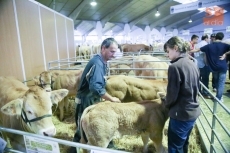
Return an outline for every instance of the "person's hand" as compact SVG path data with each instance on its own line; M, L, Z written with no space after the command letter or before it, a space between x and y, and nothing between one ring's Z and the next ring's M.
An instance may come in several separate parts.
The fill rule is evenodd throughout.
M224 53L221 57L220 55L219 58L220 60L224 60L226 57L226 55Z
M119 102L120 103L122 101L118 100L120 99L116 97L112 97L111 101L114 102Z

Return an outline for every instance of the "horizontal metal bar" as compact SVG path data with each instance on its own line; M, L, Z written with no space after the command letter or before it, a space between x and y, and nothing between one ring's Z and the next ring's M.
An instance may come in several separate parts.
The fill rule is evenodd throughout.
M228 150L219 138L217 133L214 129L213 132L215 136L219 143L226 153L228 152Z
M55 138L44 136L36 134L25 132L21 131L8 128L5 128L0 126L0 131L8 132L16 134L30 136L46 140L51 141L57 142L64 145L71 146L79 148L81 148L89 150L94 150L103 151L107 152L106 151L110 153L126 153L128 152L122 151L112 150L110 149L102 148L94 146L92 146L84 144L73 142L68 141Z
M202 114L207 122L211 130L211 124L208 119L206 115L205 114L201 108L201 110Z
M219 118L215 113L215 117L216 119L224 130L228 135L230 138L230 132Z
M210 139L206 129L199 118L197 119L200 121L200 125L201 125L204 132L209 142L209 145L211 143L211 139Z

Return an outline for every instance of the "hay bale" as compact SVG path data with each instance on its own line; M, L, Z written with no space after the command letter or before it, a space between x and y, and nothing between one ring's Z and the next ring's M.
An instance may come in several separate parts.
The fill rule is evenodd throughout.
M138 153L142 152L143 148L143 145L142 140L140 136L130 136L126 135L128 136L124 136L120 139L115 139L113 140L117 148L119 148L119 150L132 151L130 152ZM190 136L189 143L189 153L201 153L201 141L199 133L197 127L195 126L192 131ZM164 147L166 153L168 148L167 145L168 140L167 135L169 120L166 121L165 126L163 132L163 139L162 143ZM150 140L148 144L148 153L155 153L156 150L155 149L153 144L151 140Z
M52 116L52 119L57 131L55 138L61 139L63 140L72 141L74 134L76 130L76 125L75 123L71 123L67 124L68 123L60 122L60 121L57 116ZM59 144L60 152L63 153L67 153L69 148L70 148L70 146L66 146L66 145Z

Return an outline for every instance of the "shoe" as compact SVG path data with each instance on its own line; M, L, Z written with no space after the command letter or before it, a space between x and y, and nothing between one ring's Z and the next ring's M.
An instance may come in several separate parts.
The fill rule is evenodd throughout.
M224 103L224 101L222 97L219 101L222 103ZM216 101L215 98L214 100ZM217 99L218 99L218 98L217 97Z
M213 88L213 92L216 92L217 91L216 88Z
M72 146L68 149L68 153L77 153L76 147L72 147Z
M223 97L222 97L220 101L223 103L224 102Z
M214 98L208 95L204 95L202 96L206 99L212 99Z
M110 141L109 146L108 144L107 148L112 149L113 149L117 150L118 148L114 145L113 141Z

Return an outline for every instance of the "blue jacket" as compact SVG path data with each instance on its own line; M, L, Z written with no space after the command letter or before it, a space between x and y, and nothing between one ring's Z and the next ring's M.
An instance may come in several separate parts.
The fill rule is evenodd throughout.
M85 68L82 75L78 89L77 93L77 97L81 99L83 97L90 94L91 96L99 98L106 93L105 87L106 83L106 81L104 77L107 73L107 65L103 60L101 56L102 55L95 55L88 63Z

